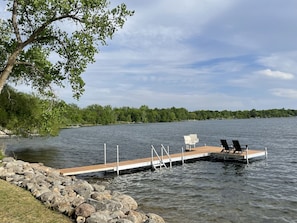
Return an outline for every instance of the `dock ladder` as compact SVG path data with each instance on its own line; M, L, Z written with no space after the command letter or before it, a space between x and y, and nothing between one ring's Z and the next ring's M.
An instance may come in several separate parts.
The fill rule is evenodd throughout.
M164 151L166 155L171 169L172 167L172 162L171 158L169 154L169 145L167 150L161 143L161 154L160 156L153 145L151 145L151 163L152 167L156 170L159 166L160 170L163 167L167 168L166 161L164 159ZM154 160L154 155L156 155L157 159L158 160Z

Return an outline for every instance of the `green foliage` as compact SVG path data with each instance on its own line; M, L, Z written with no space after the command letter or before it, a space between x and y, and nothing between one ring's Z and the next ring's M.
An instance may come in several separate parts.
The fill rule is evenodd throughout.
M58 134L59 129L61 125L61 117L63 109L63 105L55 101L49 100L42 100L36 96L17 92L10 87L6 86L0 96L0 126L7 129L11 130L16 134L20 134L26 136L37 133L43 135L49 134L54 135Z
M20 1L7 0L7 4L8 10L11 14L10 19L0 19L0 93L8 78L10 82L19 83L25 83L30 85L40 93L47 96L53 97L53 85L64 87L65 82L69 82L72 88L74 97L79 98L84 90L84 82L81 77L88 64L95 61L94 57L100 45L106 45L106 40L111 39L116 31L123 27L127 17L132 16L134 12L128 10L125 4L118 5L114 9L109 8L110 3L106 0L64 0L60 1L52 0L18 0Z
M288 117L297 116L297 110L274 109L266 110L257 110L253 109L249 111L228 111L226 110L220 111L202 110L190 112L183 108L176 108L174 107L165 109L165 108L158 109L158 108L151 109L147 106L144 105L139 108L124 107L120 108L111 108L111 106L107 106L103 107L95 104L82 109L72 104L70 105L66 105L66 110L69 110L74 116L76 118L69 122L73 125L78 124L92 124L96 125L100 124L104 125L118 123L143 123L166 122L170 122L190 120L226 119L238 119L259 118ZM71 115L67 116L71 118ZM80 120L77 122L74 120Z

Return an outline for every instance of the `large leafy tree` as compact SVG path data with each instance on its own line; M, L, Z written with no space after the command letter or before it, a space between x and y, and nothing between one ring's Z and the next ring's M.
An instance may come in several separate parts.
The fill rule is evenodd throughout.
M15 134L26 136L36 133L43 135L47 135L49 134L54 135L58 134L60 128L64 118L64 114L63 111L65 106L63 103L50 100L42 100L36 96L19 92L12 88L6 85L3 90L2 94L0 94L0 128L9 129Z
M127 17L132 16L134 12L127 9L125 4L118 5L114 8L110 8L110 2L105 0L7 0L7 9L11 14L10 19L0 19L0 94L7 81L14 83L24 83L30 85L40 93L48 96L52 96L54 85L64 87L65 83L70 83L75 98L79 98L84 89L84 82L81 77L88 64L94 62L94 56L98 51L99 45L106 45L107 39L112 38L114 34L118 29L123 27Z

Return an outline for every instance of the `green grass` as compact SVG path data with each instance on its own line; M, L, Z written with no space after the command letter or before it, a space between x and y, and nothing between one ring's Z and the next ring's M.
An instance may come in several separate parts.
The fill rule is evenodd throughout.
M0 149L0 159L1 161L4 157L4 155L1 149L1 146Z
M41 202L36 199L27 191L23 189L13 185L3 180L0 180L0 215L1 217L0 222L19 223L72 223L73 221L69 218L57 212L51 210L45 207Z
M6 147L5 144L0 144L0 160L2 160L5 156L5 151Z

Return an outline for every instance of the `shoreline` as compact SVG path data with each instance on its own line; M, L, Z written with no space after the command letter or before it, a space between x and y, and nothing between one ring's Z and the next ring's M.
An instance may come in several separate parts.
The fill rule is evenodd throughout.
M138 209L138 204L133 198L120 192L107 190L103 184L91 184L84 180L78 179L73 176L64 176L57 170L53 168L45 166L40 163L30 163L14 159L10 157L5 157L0 164L0 179L4 180L8 182L31 192L32 195L50 209L56 210L62 213L78 223L94 223L98 222L107 223L165 223L164 218L152 213L144 213Z
M15 137L12 135L12 132L6 129L1 129L0 127L0 139L3 138L3 139Z

